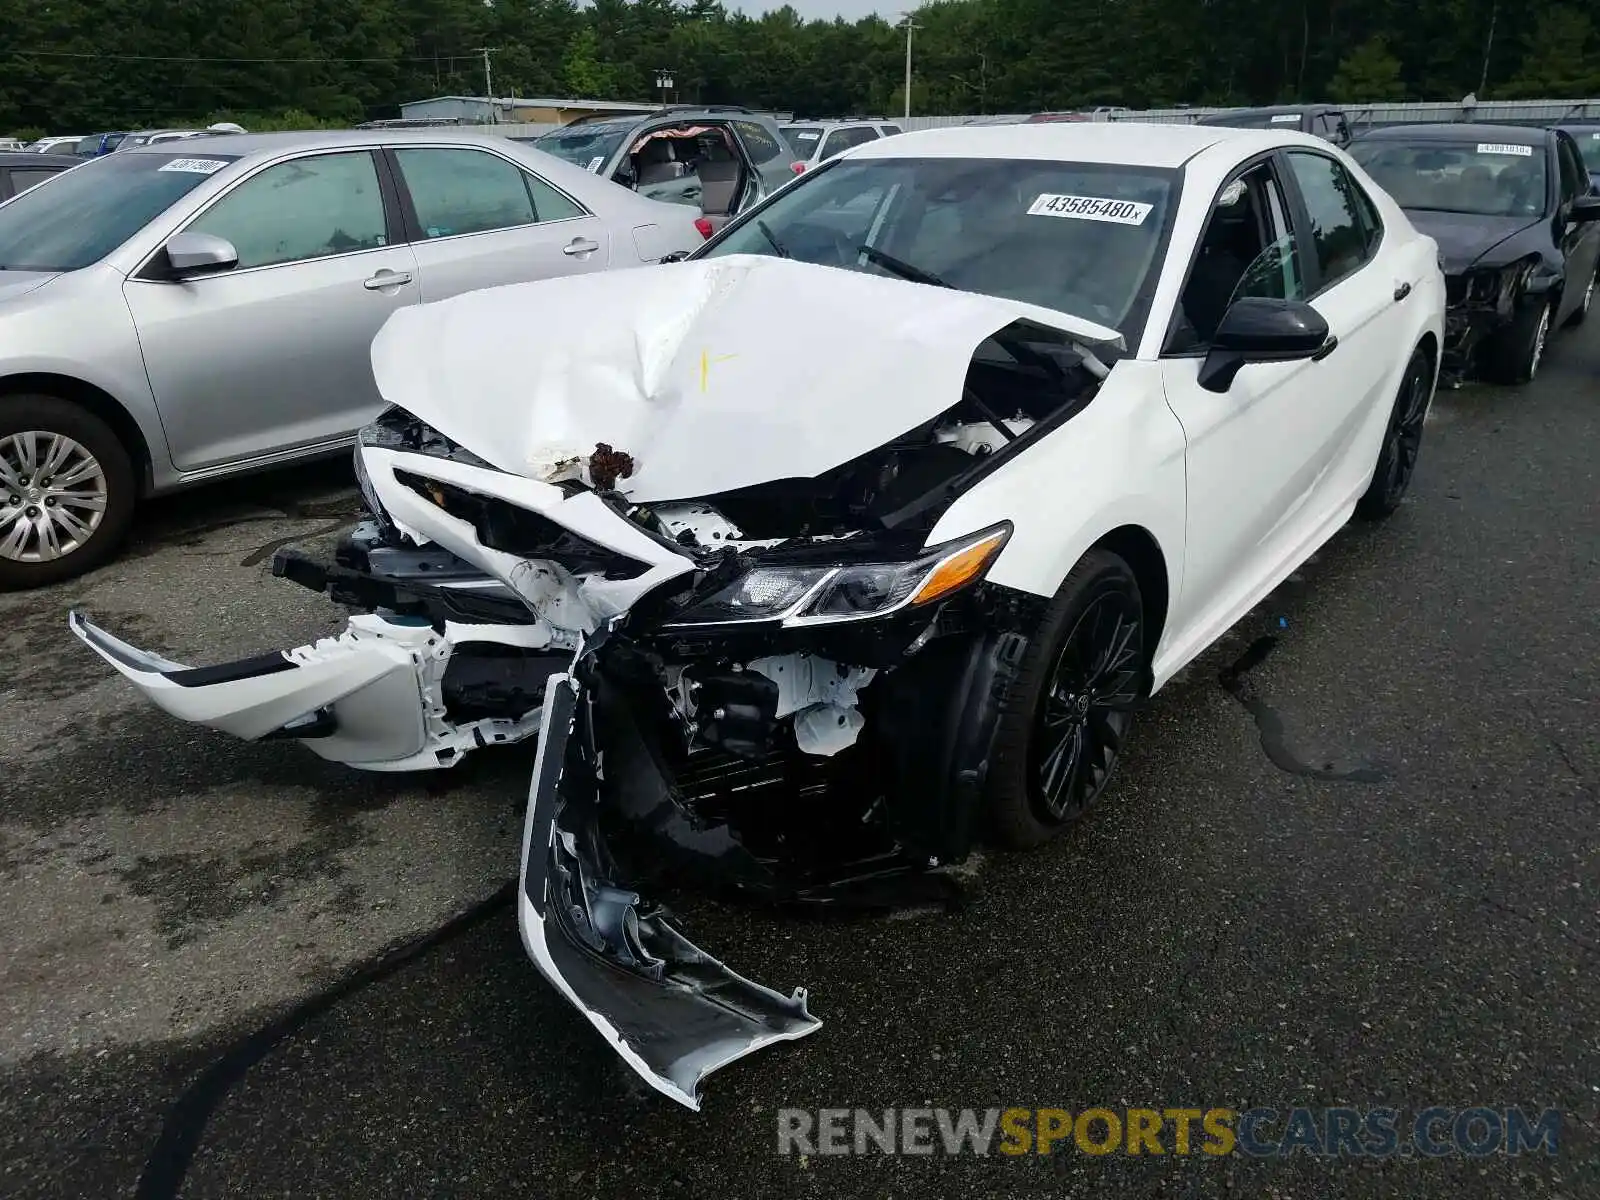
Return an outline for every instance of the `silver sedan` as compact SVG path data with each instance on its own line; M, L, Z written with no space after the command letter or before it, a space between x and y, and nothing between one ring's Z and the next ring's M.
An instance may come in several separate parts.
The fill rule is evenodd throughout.
M486 287L655 262L701 244L693 209L648 200L553 157L493 135L433 129L196 138L103 156L0 204L0 589L38 586L79 575L116 553L139 497L340 450L381 407L368 356L373 336L396 309Z

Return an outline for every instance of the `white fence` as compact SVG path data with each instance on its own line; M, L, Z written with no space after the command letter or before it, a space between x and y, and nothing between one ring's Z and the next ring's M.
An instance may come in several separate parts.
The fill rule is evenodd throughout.
M1600 99L1551 99L1523 101L1381 104L1347 104L1339 106L1355 128L1394 124L1473 121L1477 122L1545 125L1559 122L1600 121ZM1148 123L1190 123L1204 116L1238 110L1234 108L1196 107L1184 108L1115 111L1091 119ZM1029 114L998 115L918 116L895 121L908 130L979 124L1011 124L1026 121Z
M1349 104L1340 106L1354 128L1407 123L1475 121L1493 123L1541 125L1572 121L1600 121L1600 99L1556 99L1511 102L1376 104ZM991 115L959 115L896 117L885 118L908 131L970 125L1000 125L1026 122L1030 113ZM1227 108L1196 107L1176 109L1126 110L1103 113L1087 119L1147 123L1190 123L1206 115L1235 111ZM560 127L558 123L475 126L509 137L535 137Z

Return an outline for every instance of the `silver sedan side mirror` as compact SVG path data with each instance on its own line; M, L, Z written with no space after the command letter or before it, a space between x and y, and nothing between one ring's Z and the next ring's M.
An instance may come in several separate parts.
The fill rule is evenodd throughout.
M238 265L239 257L235 246L227 240L213 235L192 232L176 234L164 244L172 279L181 279L229 270Z

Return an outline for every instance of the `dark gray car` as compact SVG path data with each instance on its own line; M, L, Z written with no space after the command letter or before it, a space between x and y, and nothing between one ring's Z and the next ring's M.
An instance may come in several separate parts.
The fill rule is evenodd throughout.
M29 151L0 151L0 203L19 194L65 170L78 166L83 161L73 156L34 153Z
M796 155L772 118L736 106L673 106L647 114L601 119L582 119L535 139L536 148L636 191L647 198L699 208L706 219L708 236L734 215L762 199L793 178Z
M1337 146L1347 147L1353 138L1345 111L1325 104L1275 106L1230 110L1201 117L1195 123L1199 125L1281 130L1296 130L1322 138Z

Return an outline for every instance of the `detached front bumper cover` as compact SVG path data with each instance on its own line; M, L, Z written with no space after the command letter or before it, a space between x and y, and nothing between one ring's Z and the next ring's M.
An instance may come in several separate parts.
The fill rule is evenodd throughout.
M787 997L742 977L699 949L672 926L665 912L614 881L615 871L599 835L597 787L585 690L570 673L550 678L526 819L518 913L523 945L539 969L612 1045L628 1065L657 1090L694 1110L701 1108L700 1083L710 1073L769 1044L805 1037L822 1024L809 1013L804 988Z

